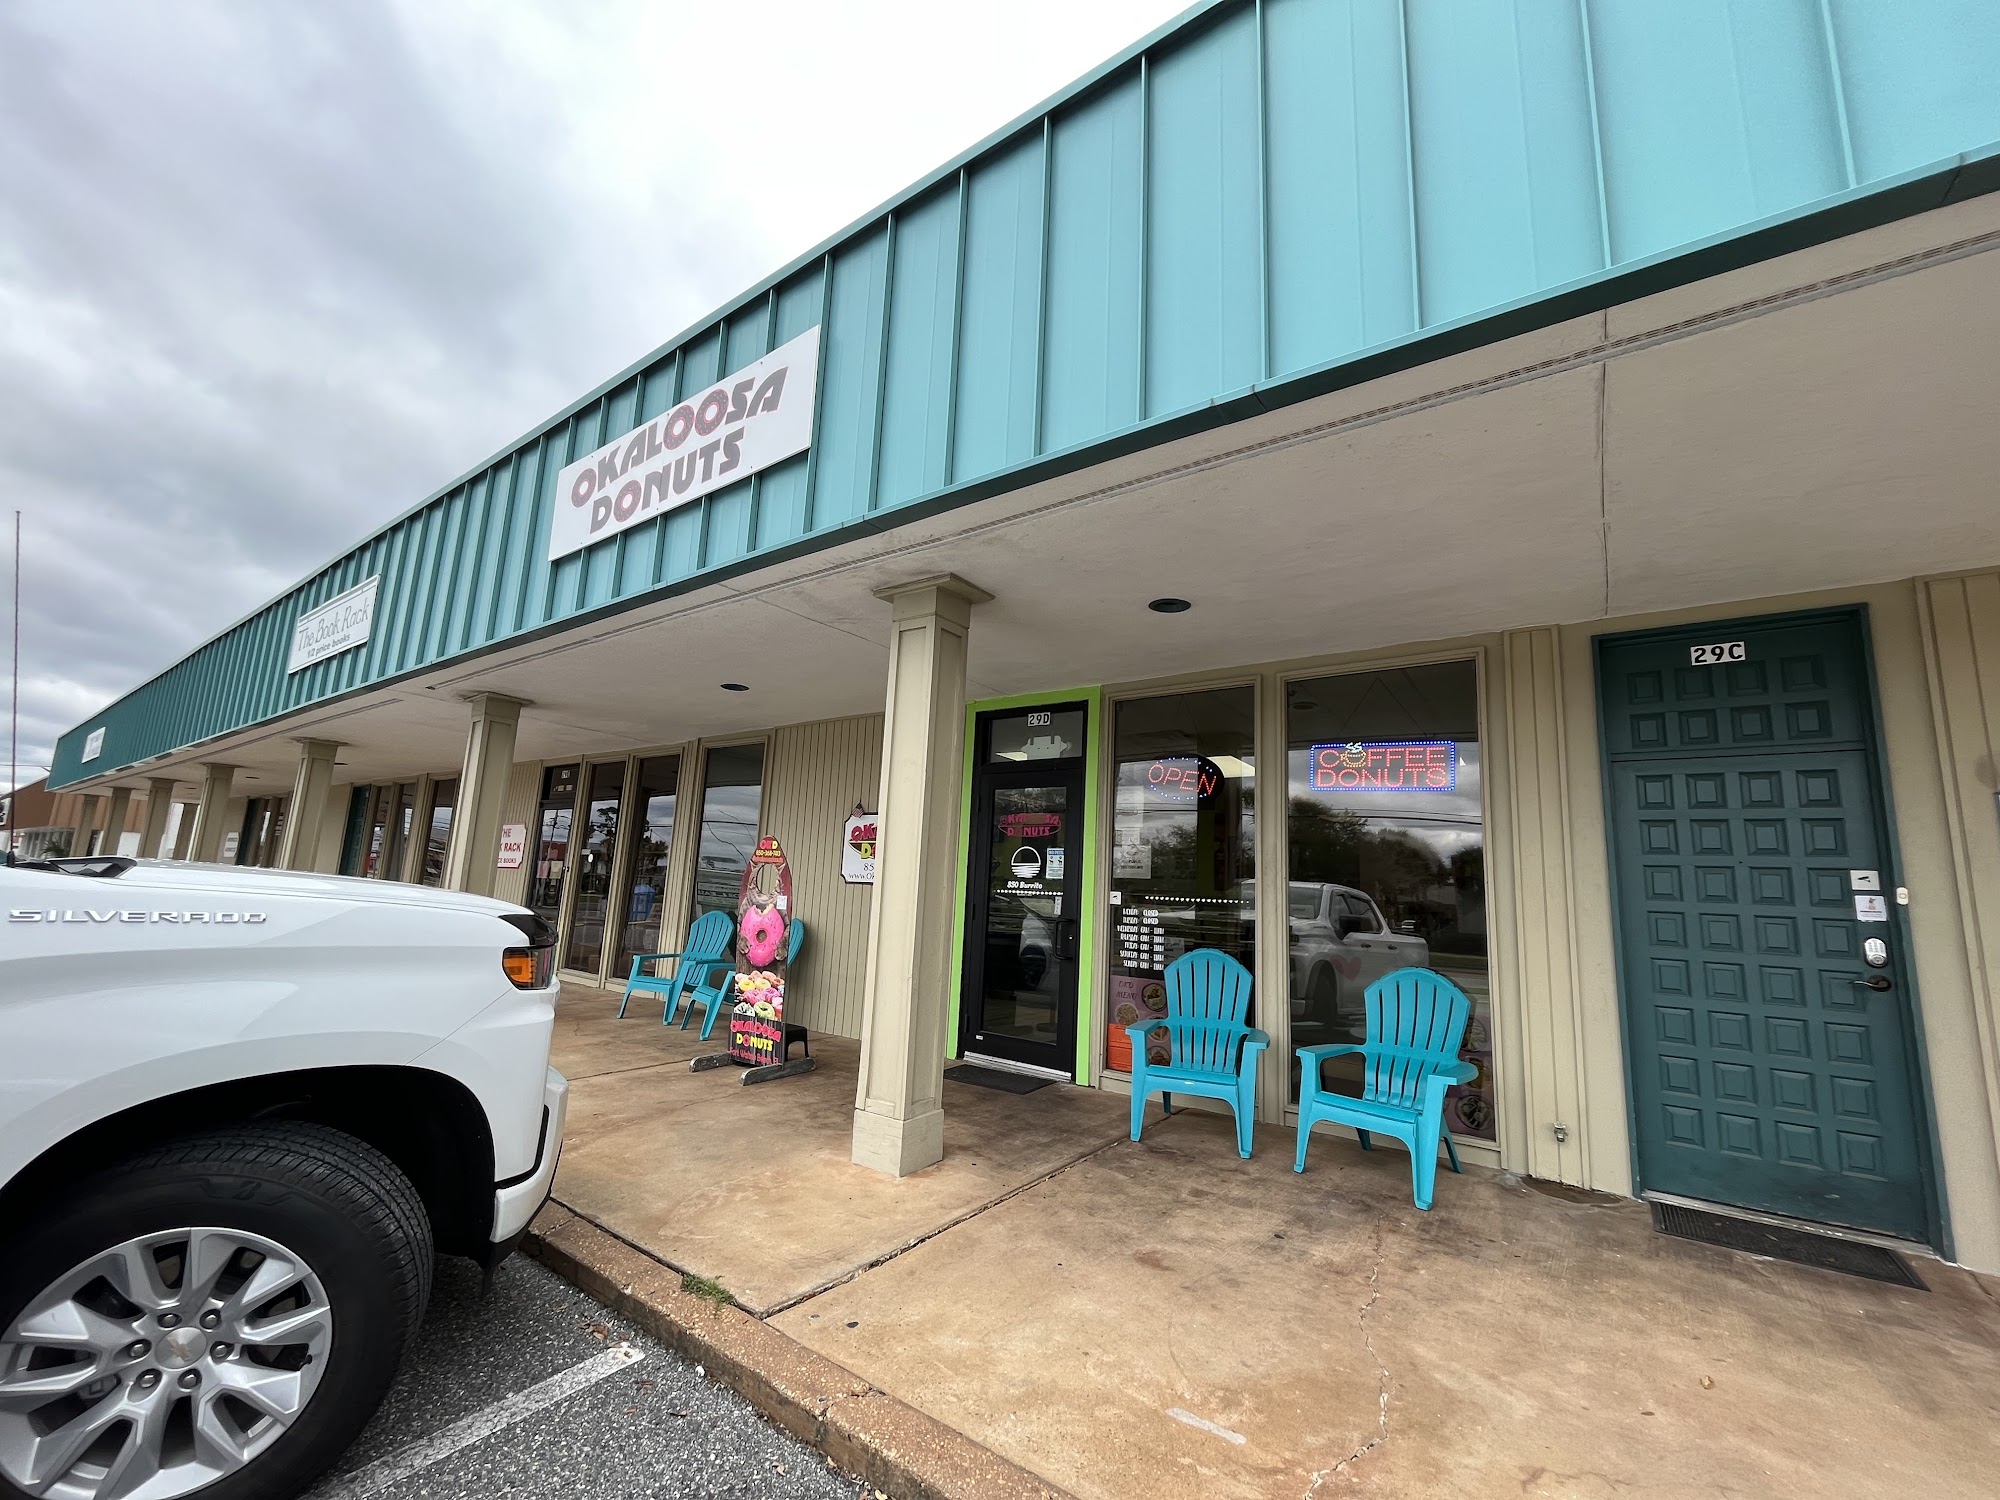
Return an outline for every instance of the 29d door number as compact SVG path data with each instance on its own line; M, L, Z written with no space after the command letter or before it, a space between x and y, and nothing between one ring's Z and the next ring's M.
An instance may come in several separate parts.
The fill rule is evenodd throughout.
M1741 641L1695 645L1690 648L1691 664L1699 666L1743 661L1747 659L1746 644Z

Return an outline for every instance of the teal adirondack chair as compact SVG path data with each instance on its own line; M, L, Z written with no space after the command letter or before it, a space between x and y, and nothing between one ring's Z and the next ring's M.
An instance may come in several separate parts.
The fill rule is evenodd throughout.
M622 1019L634 992L658 993L664 997L662 1025L670 1024L677 1013L685 990L706 980L716 967L732 967L728 954L734 926L726 912L710 912L697 919L691 927L684 950L638 954L633 957L627 988L617 1016ZM651 973L648 967L651 963L679 958L680 964L670 973Z
M720 1014L733 1005L734 988L732 979L734 967L732 962L721 975L708 975L690 989L688 1007L680 1022L684 1030L692 1017L697 1003L706 1010L701 1038L708 1041ZM787 955L788 977L790 965L797 961L806 937L806 925L800 919L792 919L787 926Z
M1219 950L1201 949L1184 954L1165 969L1168 1016L1127 1026L1132 1046L1131 1140L1141 1139L1146 1097L1159 1092L1164 1115L1170 1113L1173 1092L1228 1101L1235 1115L1239 1156L1251 1157L1257 1064L1270 1039L1266 1033L1245 1023L1254 980L1248 968ZM1146 1035L1161 1028L1169 1033L1171 1048L1168 1064L1156 1067L1146 1061Z
M1412 1152L1413 1194L1417 1209L1431 1209L1439 1143L1442 1139L1454 1174L1461 1171L1454 1143L1443 1123L1444 1096L1451 1085L1471 1082L1476 1070L1458 1057L1471 1006L1464 992L1440 975L1424 968L1403 968L1370 983L1365 993L1367 1041L1361 1044L1330 1044L1297 1049L1302 1071L1295 1171L1303 1172L1312 1125L1320 1119L1354 1126L1363 1149L1372 1149L1371 1133L1386 1134L1404 1143ZM1364 1093L1360 1098L1322 1091L1319 1065L1328 1058L1357 1053L1365 1060Z

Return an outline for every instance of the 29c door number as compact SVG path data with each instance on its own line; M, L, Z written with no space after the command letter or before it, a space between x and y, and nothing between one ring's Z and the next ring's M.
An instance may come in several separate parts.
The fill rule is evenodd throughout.
M1741 641L1732 642L1695 645L1690 648L1691 664L1699 666L1747 660L1746 644Z

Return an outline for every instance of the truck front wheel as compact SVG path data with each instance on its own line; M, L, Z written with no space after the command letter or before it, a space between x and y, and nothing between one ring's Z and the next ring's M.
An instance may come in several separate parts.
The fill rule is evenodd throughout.
M275 1500L295 1495L330 1467L370 1416L390 1383L429 1296L433 1259L430 1221L409 1182L381 1153L349 1135L319 1126L278 1124L204 1134L139 1154L57 1196L0 1248L0 1495L104 1500L129 1495Z

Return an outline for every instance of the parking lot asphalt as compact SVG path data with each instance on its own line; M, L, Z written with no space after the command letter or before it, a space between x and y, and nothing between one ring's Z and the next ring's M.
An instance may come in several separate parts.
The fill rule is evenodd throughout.
M441 1260L430 1308L416 1346L382 1408L310 1500L636 1500L640 1497L798 1497L808 1500L869 1500L875 1491L830 1467L824 1457L770 1426L740 1399L543 1268L517 1256L503 1265L482 1293L480 1272L465 1261Z

